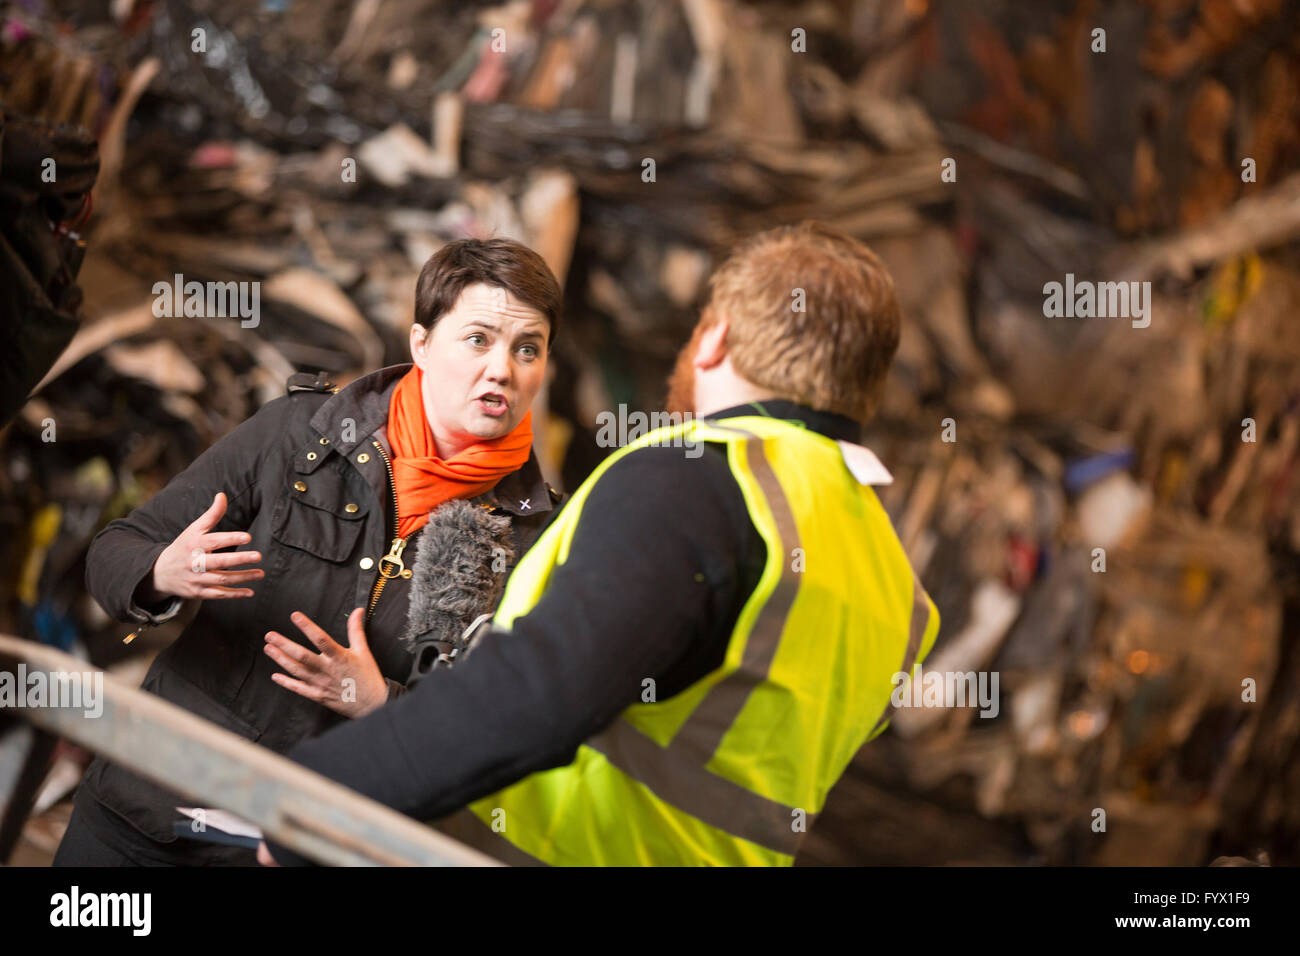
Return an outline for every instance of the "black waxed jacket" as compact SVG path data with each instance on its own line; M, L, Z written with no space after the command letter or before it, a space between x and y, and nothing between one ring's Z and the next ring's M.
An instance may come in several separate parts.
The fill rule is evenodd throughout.
M236 550L258 550L265 579L252 583L253 598L204 601L180 637L160 653L148 672L143 688L277 752L344 719L331 710L277 685L270 676L281 669L263 652L264 634L273 629L312 648L288 618L297 609L346 645L346 618L354 607L369 605L379 565L393 535L389 472L375 441L388 450L385 427L392 390L411 365L398 365L364 376L340 390L321 377L299 375L290 380L290 394L271 402L202 455L155 496L125 518L112 521L94 538L87 561L87 588L111 617L147 626L162 623L181 610L179 598L162 607L144 608L135 595L162 550L211 505L215 493L226 492L229 508L215 531L248 531L253 541ZM82 784L118 829L122 820L153 842L172 843L178 797L98 758ZM473 501L509 518L514 557L505 567L501 580L536 539L559 498L545 483L534 455L526 464ZM369 645L394 694L411 673L411 652L404 640L410 583L398 578L388 582L366 627Z

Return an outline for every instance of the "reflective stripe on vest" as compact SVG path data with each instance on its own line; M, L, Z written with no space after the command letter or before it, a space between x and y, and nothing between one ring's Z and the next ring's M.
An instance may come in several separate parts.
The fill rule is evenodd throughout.
M895 670L910 672L938 635L938 614L913 573L874 493L852 480L833 441L776 419L746 417L718 423L695 422L653 433L611 456L593 474L521 562L508 584L496 622L506 627L538 602L554 569L563 564L589 490L613 462L643 446L685 438L727 443L730 466L769 552L762 577L737 621L723 666L666 702L631 705L609 728L582 744L572 765L538 773L470 806L485 824L504 809L504 837L530 855L551 863L790 863L832 785L860 745L884 727ZM810 574L789 558L811 546L819 563L835 561L838 547L849 565L879 569L851 596L845 572L824 564ZM797 516L781 474L799 494L801 514ZM856 692L864 687L882 704L869 704ZM792 641L780 667L776 663L785 641ZM811 529L815 541L805 541L800 523ZM802 588L814 591L800 602Z

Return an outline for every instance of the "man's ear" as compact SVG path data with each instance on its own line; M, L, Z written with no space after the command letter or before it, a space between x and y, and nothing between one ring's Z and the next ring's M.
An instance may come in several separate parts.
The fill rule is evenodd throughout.
M728 354L726 342L729 325L728 320L724 317L718 317L713 324L701 333L698 346L695 353L693 363L696 368L703 369L710 369L715 367L725 360Z
M410 331L409 340L409 346L413 361L422 371L426 369L428 350L428 341L431 337L430 332L418 323L414 323Z

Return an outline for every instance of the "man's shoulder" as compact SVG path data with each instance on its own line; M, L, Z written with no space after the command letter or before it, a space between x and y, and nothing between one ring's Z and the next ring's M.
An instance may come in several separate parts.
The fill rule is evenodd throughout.
M624 454L607 467L587 490L581 509L580 525L608 542L623 541L640 548L647 541L662 549L668 541L686 542L685 547L705 550L721 559L743 552L755 534L744 493L731 470L725 445L701 442L693 449L643 445Z
M712 493L730 494L739 490L727 460L725 446L709 442L697 442L688 446L653 445L636 448L622 455L601 474L591 494L605 498L612 495L622 496L626 500L690 497L703 498Z
M670 443L646 445L628 451L609 467L608 471L636 469L648 469L675 474L700 476L717 474L720 470L729 474L726 445L719 442L699 440L691 440L674 444Z

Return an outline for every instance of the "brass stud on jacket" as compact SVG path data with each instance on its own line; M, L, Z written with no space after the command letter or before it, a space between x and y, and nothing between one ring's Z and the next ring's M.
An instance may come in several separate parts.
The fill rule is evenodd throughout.
M294 485L295 490L299 492L304 492L307 490L307 486L304 481L298 480Z

